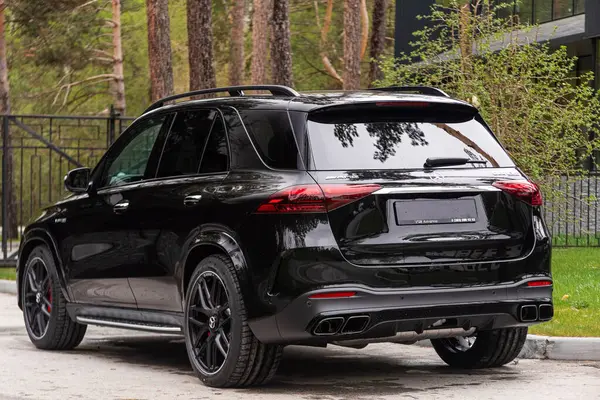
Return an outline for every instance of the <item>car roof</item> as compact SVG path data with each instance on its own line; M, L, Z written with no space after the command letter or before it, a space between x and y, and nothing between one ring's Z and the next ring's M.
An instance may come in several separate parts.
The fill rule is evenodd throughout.
M472 107L469 103L444 96L438 95L403 93L396 93L388 91L370 90L361 91L304 92L296 96L272 96L266 95L221 97L183 101L173 104L161 106L144 113L145 116L156 112L173 111L197 107L218 107L227 106L239 109L284 110L294 111L309 112L328 107L379 102L425 102Z

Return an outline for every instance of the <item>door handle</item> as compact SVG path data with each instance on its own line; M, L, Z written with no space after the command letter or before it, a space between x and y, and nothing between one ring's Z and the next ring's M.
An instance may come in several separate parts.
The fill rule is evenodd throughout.
M184 206L190 207L199 204L202 198L202 195L189 195L184 198Z
M130 203L129 202L128 200L122 200L113 206L113 211L118 214L121 213L125 212L128 208Z

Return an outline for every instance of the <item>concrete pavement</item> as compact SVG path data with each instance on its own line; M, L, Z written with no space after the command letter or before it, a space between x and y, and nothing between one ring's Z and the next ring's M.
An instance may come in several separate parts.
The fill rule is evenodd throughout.
M83 344L71 352L50 352L37 350L30 343L25 332L20 311L16 308L14 296L0 294L0 400L35 399L255 399L265 400L298 398L306 400L369 399L461 399L469 397L480 399L600 399L600 362L560 362L545 360L519 360L506 367L493 370L461 371L450 369L442 363L432 349L390 344L371 345L361 351L333 346L327 349L287 347L279 372L271 385L258 389L233 390L211 389L202 385L192 373L181 339L111 329L90 327Z

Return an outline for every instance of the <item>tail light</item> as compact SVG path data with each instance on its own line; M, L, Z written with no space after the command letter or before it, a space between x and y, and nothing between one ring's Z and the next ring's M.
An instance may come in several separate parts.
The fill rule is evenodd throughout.
M499 181L493 183L493 186L507 193L512 195L525 202L533 206L540 206L543 204L543 200L541 192L539 188L535 183L528 181Z
M358 200L367 196L382 187L378 185L327 184L321 185L313 184L288 187L270 196L268 200L259 206L256 213L322 213L333 210Z

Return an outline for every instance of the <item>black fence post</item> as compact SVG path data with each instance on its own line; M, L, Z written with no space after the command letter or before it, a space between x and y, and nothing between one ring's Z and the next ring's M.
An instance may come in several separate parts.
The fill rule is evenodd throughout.
M118 115L115 110L114 105L110 104L110 111L109 128L108 137L109 141L108 146L112 145L115 139L116 125L116 120L118 116Z
M7 188L10 183L8 180L8 171L10 167L8 165L8 148L9 144L8 140L9 134L9 120L7 115L3 115L2 142L2 245L3 259L6 260L8 251L7 250L8 217L8 206L9 200L8 196L9 194Z

